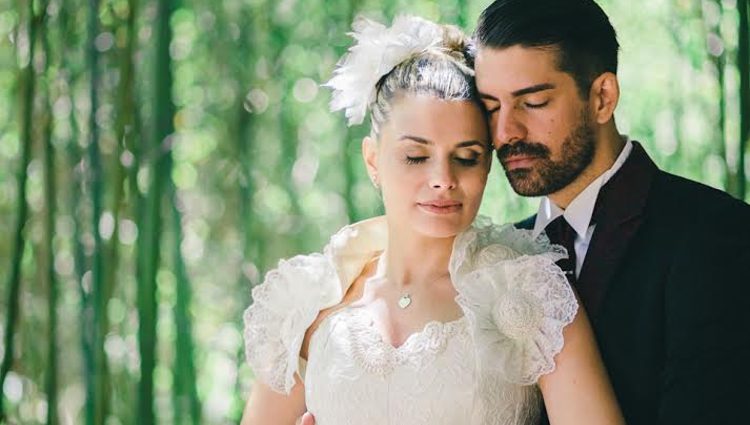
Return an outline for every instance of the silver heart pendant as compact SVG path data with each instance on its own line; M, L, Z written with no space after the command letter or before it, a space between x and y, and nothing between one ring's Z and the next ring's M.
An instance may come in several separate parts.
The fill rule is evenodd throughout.
M399 299L398 304L401 309L405 309L406 308L410 305L412 301L411 298L409 294L405 294Z

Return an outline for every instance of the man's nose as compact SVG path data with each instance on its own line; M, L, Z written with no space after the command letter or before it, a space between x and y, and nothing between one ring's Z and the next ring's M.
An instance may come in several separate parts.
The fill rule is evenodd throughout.
M495 119L491 121L492 129L493 146L496 150L507 144L512 144L519 140L523 140L527 135L527 130L525 126L512 111L498 111Z

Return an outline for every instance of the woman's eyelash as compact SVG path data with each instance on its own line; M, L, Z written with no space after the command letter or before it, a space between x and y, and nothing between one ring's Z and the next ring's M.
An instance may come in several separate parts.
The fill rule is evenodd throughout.
M466 166L472 166L478 164L479 161L478 158L465 158L457 157L453 159L460 164ZM405 161L409 164L417 164L424 163L429 157L413 157L407 156Z
M477 158L463 158L457 157L456 160L457 161L462 165L467 166L471 166L475 165L479 162Z
M407 156L406 158L406 162L409 164L417 164L422 163L426 161L427 157L413 157Z

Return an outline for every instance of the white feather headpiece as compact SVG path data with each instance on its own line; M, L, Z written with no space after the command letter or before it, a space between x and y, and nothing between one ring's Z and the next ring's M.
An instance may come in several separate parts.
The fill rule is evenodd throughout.
M411 57L441 45L444 30L436 23L414 16L399 16L394 19L392 26L388 28L382 24L359 16L353 23L351 35L356 41L347 54L339 63L334 72L334 77L325 85L333 90L331 105L332 112L343 109L350 125L363 123L369 104L375 100L377 82L397 66Z

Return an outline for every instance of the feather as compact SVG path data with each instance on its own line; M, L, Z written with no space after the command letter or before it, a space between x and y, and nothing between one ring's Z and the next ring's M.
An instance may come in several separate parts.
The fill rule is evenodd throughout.
M337 65L332 78L325 85L333 90L332 100L330 106L332 111L344 110L350 126L363 122L368 107L375 99L377 92L376 84L385 75L392 71L396 66L414 56L439 47L443 37L443 29L437 24L415 16L402 15L395 18L390 29L380 23L361 17L355 18L350 35L355 39L355 43Z

